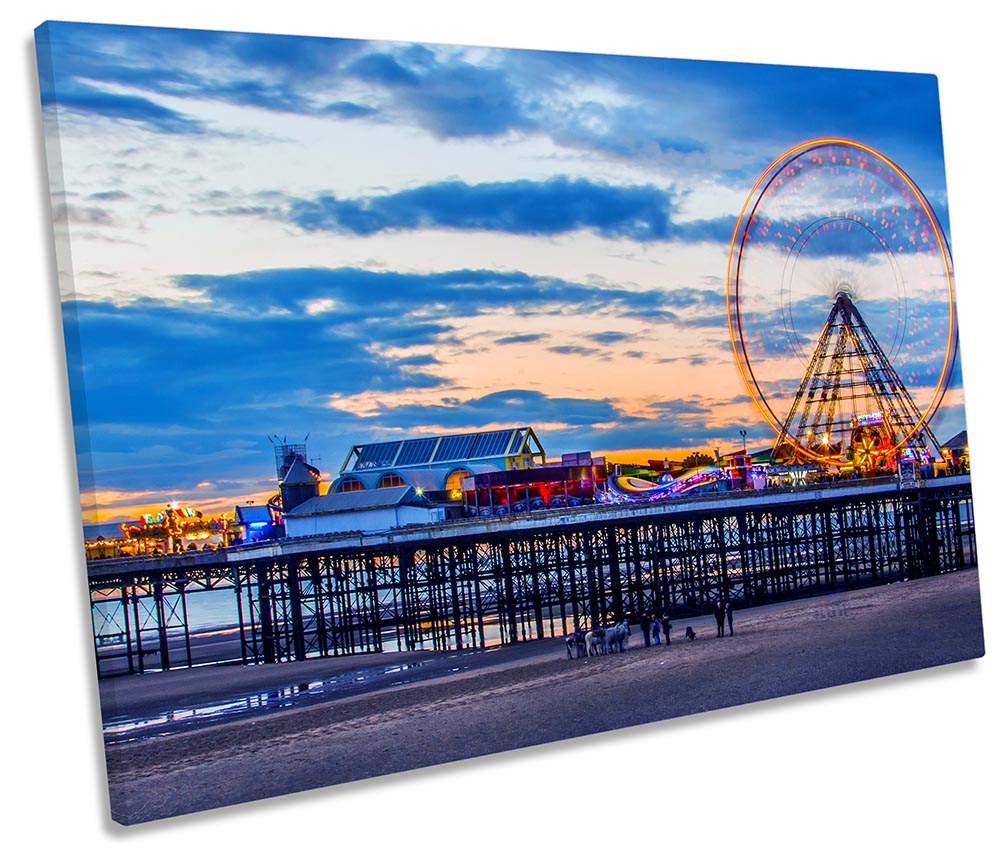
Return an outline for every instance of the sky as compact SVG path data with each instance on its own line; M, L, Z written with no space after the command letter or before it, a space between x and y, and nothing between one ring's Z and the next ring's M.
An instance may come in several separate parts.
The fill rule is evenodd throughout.
M937 81L930 75L95 25L49 23L36 36L82 505L87 522L123 519L175 499L213 513L276 491L270 433L302 442L329 482L355 443L532 424L548 454L588 450L626 462L738 447L743 429L752 448L771 444L775 434L752 406L734 361L727 325L726 266L735 222L756 180L778 155L807 139L838 136L861 141L900 164L926 196L949 237ZM965 427L960 370L933 426L942 440ZM926 372L915 372L915 398L929 391ZM935 280L915 283L912 295L937 288Z

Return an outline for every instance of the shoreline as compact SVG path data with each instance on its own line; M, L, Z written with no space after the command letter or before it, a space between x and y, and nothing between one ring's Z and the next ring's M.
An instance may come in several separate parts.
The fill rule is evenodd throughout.
M238 659L204 663L163 671L151 670L141 674L118 673L97 679L104 720L125 715L146 715L167 711L171 704L202 703L229 699L234 692L259 693L284 689L309 681L322 679L374 667L439 661L459 657L490 657L471 664L470 670L515 666L528 659L548 660L559 654L559 658L566 659L565 638L560 636L528 640L513 644L451 650L416 649L411 651L386 650L379 652L320 657L274 663L244 664ZM970 573L979 574L976 566L933 577L914 579L812 595L805 595L734 611L735 628L743 619L829 602L833 617L839 611L839 599ZM672 645L684 641L685 626L692 625L701 641L714 636L715 626L712 614L672 619ZM627 652L643 647L643 639L638 624L634 622ZM238 626L198 630L198 635L239 632Z
M323 680L368 669L431 663L462 658L464 673L450 676L454 681L486 669L504 669L558 659L567 660L565 638L532 639L514 644L451 650L422 649L354 654L266 664L244 664L237 659L141 674L116 674L97 680L104 720L164 714L179 706L229 701L241 693L248 695L282 691L312 681ZM795 598L735 611L735 627L747 616L763 616L803 604L910 583L896 582L890 584ZM709 614L672 620L672 645L684 642L685 626L693 626L700 641L714 636L714 618ZM643 638L637 623L633 624L627 654L643 647ZM386 689L354 692L354 697ZM343 698L330 698L326 702L337 702Z
M551 742L976 658L984 653L978 570L970 569L936 577L767 606L735 613L735 637L720 639L698 630L698 640L646 648L636 631L626 653L573 661L556 656L552 640L539 654L512 661L493 659L475 670L235 722L218 724L171 736L106 749L113 817L128 824Z

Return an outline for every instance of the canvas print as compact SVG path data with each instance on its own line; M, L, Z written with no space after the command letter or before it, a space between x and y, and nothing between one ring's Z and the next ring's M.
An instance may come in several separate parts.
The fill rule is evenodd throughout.
M957 302L935 75L52 22L35 31L96 666L112 818L129 825L979 657L984 653Z

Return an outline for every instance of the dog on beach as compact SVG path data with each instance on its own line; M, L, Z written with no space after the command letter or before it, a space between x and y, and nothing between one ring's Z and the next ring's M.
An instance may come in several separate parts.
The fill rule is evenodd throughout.
M690 641L694 641L696 638L696 634L691 626L687 626L685 636Z

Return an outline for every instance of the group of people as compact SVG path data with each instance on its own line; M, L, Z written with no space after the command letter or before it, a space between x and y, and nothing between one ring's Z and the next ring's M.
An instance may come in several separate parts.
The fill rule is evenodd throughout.
M665 639L664 643L670 646L670 632L671 626L667 614L660 615L653 613L645 613L641 616L640 625L644 639L644 645L648 647L661 644L661 634L663 633Z
M671 626L667 614L645 613L641 616L640 625L644 640L644 645L648 647L661 644L661 634L664 634L664 644L671 644L670 635ZM728 599L719 599L714 603L713 612L716 621L718 638L725 637L725 627L728 627L730 636L734 636L732 604Z
M732 607L730 601L720 599L715 602L713 611L717 626L717 638L725 637L724 627L724 623L728 624L729 630L729 635L733 637L733 622Z
M662 644L661 638L663 634L663 644L671 645L670 632L672 627L667 613L645 612L640 619L640 626L643 636L645 647ZM732 605L729 599L720 599L716 601L713 607L713 613L716 621L718 638L725 637L725 630L728 626L730 636L734 636ZM575 627L575 631L571 638L579 637L583 640L584 633L579 627Z

